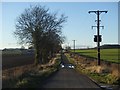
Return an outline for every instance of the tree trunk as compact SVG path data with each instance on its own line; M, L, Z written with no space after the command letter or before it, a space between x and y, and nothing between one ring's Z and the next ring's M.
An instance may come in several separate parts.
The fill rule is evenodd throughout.
M37 65L39 64L40 55L39 50L36 46L35 51L35 63L34 61L35 65Z
M40 52L39 56L40 54L39 59L39 63L42 64L42 52Z
M46 50L45 49L42 53L42 57L43 59L42 60L43 64L49 63L48 62L48 51Z

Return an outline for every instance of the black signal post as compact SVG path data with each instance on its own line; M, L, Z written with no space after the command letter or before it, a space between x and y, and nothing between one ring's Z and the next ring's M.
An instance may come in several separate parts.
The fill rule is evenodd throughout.
M100 65L100 40L101 42L100 38L101 40L101 35L99 33L100 27L104 28L104 26L100 26L100 21L102 20L99 20L99 17L101 13L107 13L109 11L102 11L96 10L98 11L90 11L87 13L95 13L97 16L97 20L94 20L97 22L97 26L92 26L92 28L95 27L97 27L97 49L98 61L98 65Z

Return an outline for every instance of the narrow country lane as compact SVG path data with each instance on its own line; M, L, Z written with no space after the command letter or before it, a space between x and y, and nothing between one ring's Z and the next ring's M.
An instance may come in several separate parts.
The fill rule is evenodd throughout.
M77 72L75 69L69 68L63 67L65 68L62 68L54 74L51 76L46 80L45 81L43 84L43 88L96 88L97 90L99 89L101 90L100 87L99 87L92 81L86 76ZM67 56L63 55L63 60L61 61L65 64L69 64L69 62L66 57Z

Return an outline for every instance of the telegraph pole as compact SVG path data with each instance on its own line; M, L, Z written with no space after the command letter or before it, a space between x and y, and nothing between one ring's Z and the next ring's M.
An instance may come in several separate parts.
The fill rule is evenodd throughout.
M75 41L77 40L73 40L73 44L74 52L75 54Z
M92 28L95 27L97 27L97 49L98 61L98 65L100 65L100 44L101 40L99 39L101 39L100 35L101 36L99 33L100 27L104 28L103 27L105 26L100 26L100 21L102 20L99 20L99 18L100 14L104 12L105 13L109 12L107 11L102 11L96 10L98 11L90 11L87 13L95 13L97 16L97 21L96 19L97 23L97 26L92 26Z

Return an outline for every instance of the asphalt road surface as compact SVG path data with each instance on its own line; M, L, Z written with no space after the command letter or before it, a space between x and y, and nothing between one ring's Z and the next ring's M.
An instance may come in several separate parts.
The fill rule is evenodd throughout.
M41 88L96 88L97 90L101 88L99 87L92 81L86 76L77 72L75 69L73 69L65 67L66 68L61 68L61 69L51 76L46 80L45 81L43 84L43 87ZM69 62L66 57L67 56L63 56L63 61L62 61L65 65L68 64L69 64Z

